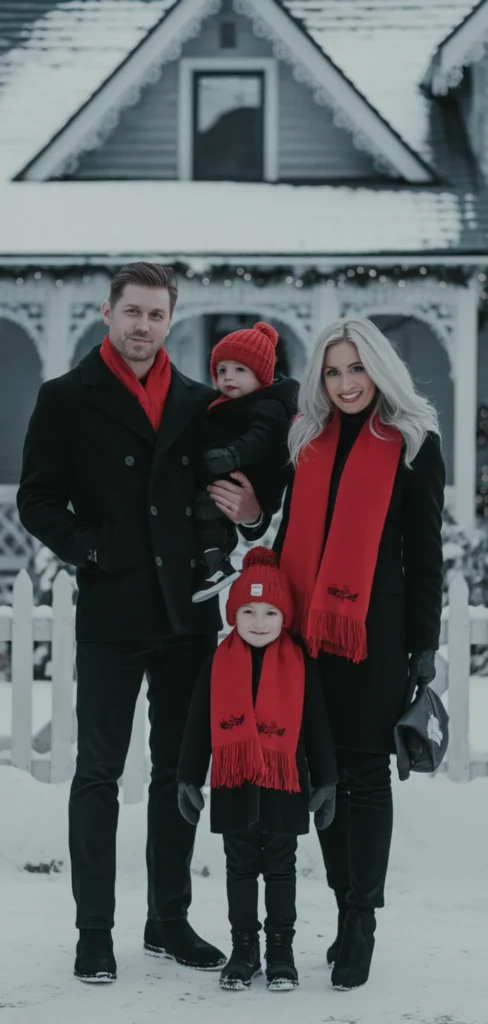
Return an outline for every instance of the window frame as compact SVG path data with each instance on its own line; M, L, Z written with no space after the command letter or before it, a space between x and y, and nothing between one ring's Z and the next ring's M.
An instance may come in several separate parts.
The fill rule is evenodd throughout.
M203 73L214 73L218 74L261 73L263 77L264 98L263 111L263 181L278 181L278 70L277 61L271 58L248 58L242 59L234 57L216 58L182 58L179 63L178 158L178 176L180 180L193 181L194 155L195 84L197 75Z

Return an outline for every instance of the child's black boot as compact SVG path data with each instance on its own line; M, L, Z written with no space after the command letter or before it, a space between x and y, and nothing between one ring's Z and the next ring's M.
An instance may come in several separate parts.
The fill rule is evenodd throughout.
M266 974L267 986L270 991L289 991L299 986L298 975L295 965L292 945L294 934L293 930L284 932L268 933L266 949Z
M260 951L259 936L257 932L237 931L232 932L232 955L220 974L220 987L229 990L243 990L249 987L253 979L261 973Z

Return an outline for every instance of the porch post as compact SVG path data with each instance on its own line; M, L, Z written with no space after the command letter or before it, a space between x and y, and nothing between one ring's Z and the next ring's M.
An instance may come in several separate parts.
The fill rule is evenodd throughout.
M476 280L472 279L467 287L458 289L458 310L454 360L455 372L454 383L454 514L460 526L464 529L471 530L475 524L476 456L477 366L478 336L478 289Z

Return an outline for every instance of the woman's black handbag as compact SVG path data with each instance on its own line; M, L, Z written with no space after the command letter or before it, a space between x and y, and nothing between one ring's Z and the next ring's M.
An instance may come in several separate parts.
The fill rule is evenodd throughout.
M448 724L449 718L441 698L428 684L419 684L416 698L409 706L395 727L394 734L399 779L403 781L408 779L411 771L429 773L436 771L443 759L447 749L449 740Z

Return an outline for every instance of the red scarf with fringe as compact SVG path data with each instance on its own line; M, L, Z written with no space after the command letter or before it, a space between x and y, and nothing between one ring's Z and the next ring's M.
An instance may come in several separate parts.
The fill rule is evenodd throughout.
M263 787L291 792L300 792L296 753L303 713L305 674L303 653L285 630L265 649L255 706L253 700L251 650L234 628L219 646L213 659L211 674L211 734L212 756L211 787L238 787L247 781Z
M367 657L366 620L380 541L390 501L403 439L398 431L375 420L375 428L382 438L377 437L370 431L370 418L363 426L350 452L340 479L329 534L324 548L324 534L332 472L340 434L341 416L336 414L321 434L300 453L293 486L289 520L279 567L285 572L292 591L295 613L293 629L303 637L313 658L322 650L359 663Z
M147 377L146 386L142 385L140 381L110 341L109 335L106 335L101 346L100 354L105 363L111 371L137 400L144 410L156 433L159 429L171 380L171 363L167 351L163 348L158 350L156 357Z

